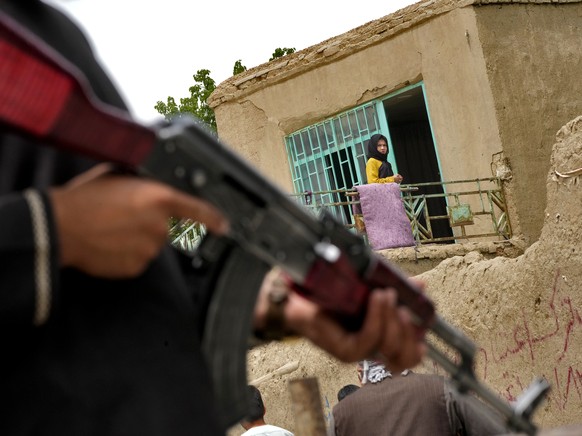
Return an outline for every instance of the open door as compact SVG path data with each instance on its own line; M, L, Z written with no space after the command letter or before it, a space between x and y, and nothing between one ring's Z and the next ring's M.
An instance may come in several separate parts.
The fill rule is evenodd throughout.
M398 173L404 177L403 184L410 184L432 182L442 182L438 160L424 97L422 86L417 86L382 101L387 119L388 129ZM451 237L453 233L447 220L441 219L437 220L430 220L434 238ZM447 215L446 201L444 198L426 199L431 216ZM442 186L431 186L427 187L419 187L418 194L428 194L443 193Z

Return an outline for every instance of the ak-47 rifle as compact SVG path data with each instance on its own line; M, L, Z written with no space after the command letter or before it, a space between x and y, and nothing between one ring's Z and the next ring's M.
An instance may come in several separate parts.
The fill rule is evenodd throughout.
M431 331L460 355L458 364L434 346L429 345L429 356L446 370L462 391L473 391L502 415L508 427L532 435L537 431L532 419L533 412L548 392L549 384L543 379L535 381L514 405L510 405L479 382L473 370L476 347L472 341L437 315L432 303L414 283L368 248L362 239L325 214L318 220L275 187L198 123L187 119L178 119L164 126L146 127L130 119L125 113L103 104L94 97L82 74L54 50L4 14L0 14L0 124L3 130L12 130L52 146L131 168L138 174L153 178L213 203L230 220L231 230L227 238L207 237L201 245L195 263L219 262L224 265L218 278L207 318L203 345L210 367L215 370L215 389L223 421L231 425L243 417L245 408L246 354L253 309L257 292L266 273L271 267L278 266L285 271L298 291L334 315L348 328L357 329L363 320L367 300L372 289L390 287L397 289L399 303L409 307L416 324Z

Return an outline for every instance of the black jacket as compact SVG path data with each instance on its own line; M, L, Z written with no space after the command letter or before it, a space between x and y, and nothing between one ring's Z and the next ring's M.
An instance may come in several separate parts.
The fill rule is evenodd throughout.
M0 336L2 346L0 365L0 434L5 435L206 435L223 434L224 430L215 422L210 378L200 348L201 326L209 290L208 276L186 268L188 261L168 246L141 277L130 280L104 280L91 277L73 269L63 270L58 267L55 231L49 203L43 193L47 187L61 184L93 165L91 161L47 148L9 133L5 126L0 126ZM84 72L97 96L106 103L125 109L123 100L96 60L86 38L70 19L50 6L35 0L0 1L0 8L46 41ZM43 276L39 274L35 258L39 245L34 235L31 200L22 191L33 187L41 194L35 199L46 216L48 267ZM39 307L39 285L47 300Z

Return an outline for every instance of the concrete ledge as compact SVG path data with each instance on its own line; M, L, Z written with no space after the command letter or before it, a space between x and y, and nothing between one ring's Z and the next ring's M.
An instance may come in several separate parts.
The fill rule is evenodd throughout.
M452 244L431 244L418 247L410 247L382 250L377 252L384 258L398 267L409 276L414 276L432 269L445 259L457 256L464 256L472 252L479 252L485 259L489 259L500 256L511 258L517 257L523 254L526 247L524 241L519 238L514 238L509 240L501 241L477 242L471 242Z

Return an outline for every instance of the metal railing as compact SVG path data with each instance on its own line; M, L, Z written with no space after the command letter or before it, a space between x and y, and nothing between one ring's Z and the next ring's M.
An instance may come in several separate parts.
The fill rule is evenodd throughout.
M487 178L435 183L407 184L401 186L402 198L405 211L410 221L412 233L417 245L473 239L489 240L494 239L500 240L512 238L512 232L500 178ZM298 202L316 214L325 210L350 229L365 236L365 217L361 213L357 189L340 189L316 192L307 192L292 195ZM204 225L189 220L182 220L177 222L170 228L171 242L177 247L185 251L193 251L197 247L205 233ZM447 207L443 208L434 207L439 202Z
M417 244L423 244L473 239L489 240L493 239L502 240L512 238L512 232L501 182L497 177L476 179L401 185L401 189L404 208L411 224L411 229ZM332 191L308 192L292 195L296 200L315 213L324 209L347 227L365 236L365 218L358 213L360 204L356 189L341 189ZM320 201L324 197L333 201Z
M193 252L198 246L206 233L206 228L201 223L186 219L182 219L172 224L169 229L169 233L170 243L185 252Z

